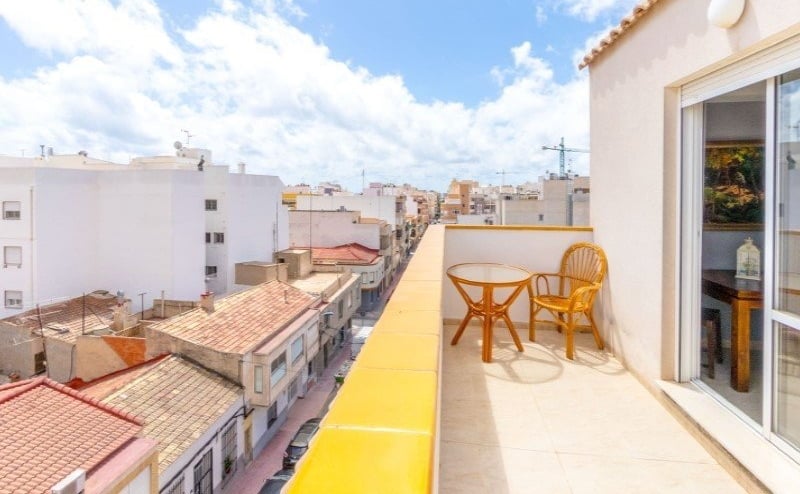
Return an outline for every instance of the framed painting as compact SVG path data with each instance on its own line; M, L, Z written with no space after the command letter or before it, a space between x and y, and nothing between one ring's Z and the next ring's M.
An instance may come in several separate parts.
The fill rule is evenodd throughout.
M704 208L703 213L705 229L757 230L763 228L764 214L764 191L763 182L764 160L764 141L738 141L724 142L707 142L705 148L704 179Z

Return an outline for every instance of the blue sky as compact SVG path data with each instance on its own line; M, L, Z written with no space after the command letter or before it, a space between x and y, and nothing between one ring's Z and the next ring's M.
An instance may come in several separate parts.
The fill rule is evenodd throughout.
M588 77L575 66L587 47L632 9L635 0L515 0L475 1L261 0L250 2L227 0L139 0L76 2L41 0L37 2L6 2L0 5L0 131L0 154L32 155L42 143L68 154L82 149L99 158L125 162L132 156L169 154L172 141L184 138L179 129L188 128L196 135L191 144L212 149L215 163L247 162L249 171L279 175L286 184L332 180L357 190L363 169L369 181L406 182L442 191L453 177L499 184L498 170L514 171L515 181L531 180L556 166L558 154L541 150L542 144L555 144L562 135L572 147L588 147ZM572 168L588 174L588 157L575 155Z

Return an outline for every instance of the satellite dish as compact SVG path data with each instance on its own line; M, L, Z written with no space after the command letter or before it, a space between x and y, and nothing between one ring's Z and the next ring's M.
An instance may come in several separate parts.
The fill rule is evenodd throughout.
M176 150L178 150L182 149L183 146L181 142L179 141L175 141L173 145Z

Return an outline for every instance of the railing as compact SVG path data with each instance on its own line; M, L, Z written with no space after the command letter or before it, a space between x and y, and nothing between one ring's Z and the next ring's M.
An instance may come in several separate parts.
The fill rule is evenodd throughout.
M365 493L389 492L414 494L436 492L438 487L439 417L441 406L441 363L442 327L444 319L460 319L464 312L463 302L443 274L446 267L461 262L498 262L522 266L535 271L554 271L565 248L574 242L592 240L591 228L565 227L444 226L435 224L427 230L404 274L323 422L308 452L298 465L286 492ZM520 301L511 311L512 320L527 324L527 299Z

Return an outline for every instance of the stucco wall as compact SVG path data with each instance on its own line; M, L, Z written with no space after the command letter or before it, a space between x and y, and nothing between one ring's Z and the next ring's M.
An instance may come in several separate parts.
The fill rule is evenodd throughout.
M1 322L0 323L0 373L7 375L13 372L19 373L21 379L26 379L34 375L35 369L35 354L42 351L42 339L29 331Z
M76 377L87 382L97 378L144 362L145 348L146 343L144 338L136 338L113 336L79 336L76 342Z
M707 2L680 2L672 0L661 2L590 65L591 157L592 196L590 210L596 241L606 250L609 260L608 294L604 304L603 325L610 330L609 345L629 367L650 378L672 378L675 352L677 278L678 185L680 112L677 87L733 60L800 31L800 3L774 0L747 2L742 19L733 29L725 30L709 25L706 19Z
M358 223L360 213L352 211L341 212L335 211L306 211L296 210L289 212L289 228L290 246L295 247L334 247L355 242L371 249L380 249L380 233L381 223Z

